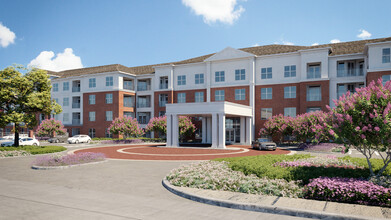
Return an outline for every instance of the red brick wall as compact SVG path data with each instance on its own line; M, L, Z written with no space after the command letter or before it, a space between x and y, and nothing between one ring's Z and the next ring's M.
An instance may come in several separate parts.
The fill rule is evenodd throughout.
M198 92L204 92L204 102L206 102L207 90L205 89L200 89L196 90L190 90L178 91L174 91L174 98L173 103L177 103L178 102L177 97L178 99L178 93L186 93L186 103L191 103L195 102L195 93Z
M218 90L224 90L225 92L225 101L249 106L250 105L249 98L249 86L234 86L232 87L227 87L211 88L211 100L212 102L215 101L215 91ZM245 89L245 100L235 100L235 89Z
M90 128L95 128L96 134L95 132L96 137L105 137L105 132L106 128L108 128L112 121L106 121L106 111L113 111L113 119L118 118L116 117L123 116L124 111L134 112L134 108L128 107L123 107L123 98L125 94L135 96L134 93L119 91L109 91L105 92L83 93L83 125L81 129L82 134L88 134ZM111 93L113 94L113 104L106 104L106 95ZM95 95L95 104L91 105L89 103L89 95ZM92 112L95 111L95 121L89 121L89 112Z
M376 81L384 75L391 75L391 71L381 71L379 72L368 72L366 78L366 85L370 85L368 84L372 81L378 82Z
M272 115L284 114L284 108L291 107L296 107L296 113L299 114L305 113L308 107L321 107L322 111L326 111L326 105L329 105L329 81L315 81L311 82L292 83L286 84L264 85L255 86L255 133L258 137L258 132L263 126L266 120L261 120L261 108L272 108ZM317 86L321 86L322 100L320 101L314 101L308 102L306 98L306 92L308 86ZM284 99L284 88L289 86L296 86L296 98ZM261 88L272 88L272 99L266 100L261 100Z

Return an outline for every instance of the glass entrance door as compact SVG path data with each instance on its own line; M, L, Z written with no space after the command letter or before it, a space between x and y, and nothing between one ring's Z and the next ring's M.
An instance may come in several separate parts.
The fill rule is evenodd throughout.
M229 144L234 143L235 143L235 130L233 129L226 129L226 143L231 143Z
M240 141L240 118L234 117L236 118L233 118L229 117L231 118L226 118L226 143L231 143L229 144L241 142Z

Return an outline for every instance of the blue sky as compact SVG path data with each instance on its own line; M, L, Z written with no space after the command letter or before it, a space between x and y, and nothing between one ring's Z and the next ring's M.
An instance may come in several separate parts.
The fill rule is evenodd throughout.
M0 0L0 70L15 63L24 65L33 64L47 69L60 70L81 67L87 67L117 63L128 66L147 65L181 60L220 51L228 46L237 48L278 43L282 44L311 45L315 43L325 44L334 39L342 41L352 41L367 38L391 37L391 28L390 15L391 1L331 0L326 1L308 0L287 1L275 0L266 1L258 0L151 0L145 1L137 0L121 0L45 1L12 1Z

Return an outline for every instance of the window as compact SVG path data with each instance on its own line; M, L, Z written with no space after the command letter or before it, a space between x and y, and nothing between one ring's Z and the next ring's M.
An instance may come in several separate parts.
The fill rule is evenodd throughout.
M72 108L80 108L81 100L80 96L74 96L76 97L72 97Z
M95 104L95 95L89 95L89 103L90 105Z
M131 96L124 95L123 100L123 106L126 107L134 107L133 102L133 97Z
M59 116L60 115L57 114L53 115L53 116L55 120L59 120Z
M321 87L319 86L311 86L307 87L307 101L321 101Z
M63 91L69 91L69 82L63 82Z
M95 112L89 112L89 121L95 121Z
M94 128L90 128L89 131L89 136L92 138L96 137L95 136L96 130Z
M128 79L125 79L124 77L123 84L123 89L129 90L133 90L133 81Z
M296 86L290 86L288 87L284 87L284 98L296 98Z
M312 112L321 111L321 108L319 107L308 107L306 110L307 113Z
M138 96L137 99L137 107L142 108L144 108L151 107L150 102L150 96Z
M382 53L382 63L390 63L391 61L390 62L391 58L390 60L391 52L390 50L391 48L383 48Z
M58 83L54 83L53 86L53 92L58 92Z
M309 66L308 64L307 73L307 79L312 79L321 78L320 65L321 64L310 64Z
M186 85L186 76L184 75L179 75L181 76L177 76L177 81L178 79L177 85Z
M57 104L61 104L59 102L59 99L58 98L54 98L54 100Z
M294 107L286 107L288 108L284 108L284 116L296 117L296 108Z
M148 124L148 123L150 119L150 113L148 112L139 112L138 115L138 122L141 124Z
M111 93L107 94L106 95L106 99L105 97L106 104L112 104L113 102L113 94Z
M195 102L204 102L204 92L196 92L195 95Z
M163 111L159 111L159 117L165 116L165 113L167 112Z
M195 84L203 84L204 82L204 74L202 73L200 74L196 74L195 77Z
M69 98L63 98L63 106L69 106Z
M215 90L215 101L225 101L225 90Z
M167 89L168 87L168 77L166 76L164 77L160 77L160 81L159 88L162 89Z
M265 100L268 99L272 99L272 88L261 88L261 99Z
M89 81L89 88L95 88L96 86L96 78L90 78Z
M178 93L177 96L177 103L186 103L186 93Z
M113 77L112 76L108 76L107 78L106 76L106 86L113 86Z
M236 70L235 71L235 80L245 80L245 69L238 69Z
M285 66L284 69L284 77L296 77L296 65L293 65L289 66Z
M382 78L383 85L384 85L388 82L386 81L390 81L391 79L391 75L383 75Z
M215 82L224 82L225 80L225 72L223 71L218 71L216 72L215 73Z
M168 95L166 94L159 94L159 107L165 107L167 102L168 102Z
M106 138L111 138L114 136L109 132L111 131L107 128L106 127L105 134Z
M63 122L68 122L69 120L69 113L63 113Z
M76 81L72 81L72 92L80 92L81 85L80 80L74 80Z
M112 121L113 119L113 112L111 111L106 111L106 121Z
M272 117L272 108L261 108L261 120L266 120Z
M269 68L262 68L261 71L261 79L271 79L272 77L272 67L267 67Z
M235 100L245 100L245 89L235 89Z

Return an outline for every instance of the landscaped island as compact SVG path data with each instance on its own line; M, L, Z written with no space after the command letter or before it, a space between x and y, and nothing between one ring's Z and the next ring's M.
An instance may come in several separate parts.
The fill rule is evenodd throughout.
M22 156L26 156L39 154L43 154L59 152L67 150L65 149L67 148L60 146L20 146L18 147L0 147L0 157L7 157Z

